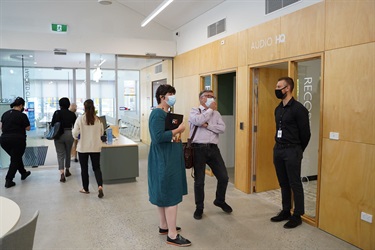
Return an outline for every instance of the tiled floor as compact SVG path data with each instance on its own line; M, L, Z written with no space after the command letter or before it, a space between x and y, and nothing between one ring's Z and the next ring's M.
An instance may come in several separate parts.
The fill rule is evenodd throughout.
M59 183L59 174L56 164L31 169L32 175L22 182L18 173L15 179L16 186L9 189L4 188L5 169L0 170L0 194L13 200L18 203L21 209L21 218L16 227L23 224L30 219L36 210L40 211L35 238L34 249L48 250L55 249L177 249L165 243L166 237L158 235L158 215L155 207L148 202L147 179L147 160L148 146L141 143L139 147L140 157L140 175L135 182L104 185L104 199L97 198L97 189L93 174L90 175L90 194L82 194L77 191L81 188L80 169L78 163L72 163L72 176L64 183ZM229 183L227 194L227 201L233 208L233 213L228 215L212 204L215 195L216 183L215 177L206 176L206 197L204 214L202 220L196 221L193 217L194 207L193 181L188 170L187 175L189 193L179 207L177 224L182 227L181 235L192 241L191 249L359 249L319 229L304 223L296 229L289 230L283 229L283 223L273 223L268 219L278 212L280 206L254 195L248 195L234 188L233 184Z

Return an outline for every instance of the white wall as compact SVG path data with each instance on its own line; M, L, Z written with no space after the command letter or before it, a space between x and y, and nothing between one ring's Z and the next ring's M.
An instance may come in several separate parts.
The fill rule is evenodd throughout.
M145 53L155 53L161 56L175 56L176 48L171 31L155 23L151 23L142 29L140 24L144 17L137 13L114 1L112 5L106 6L99 4L97 0L73 1L60 0L46 1L31 0L25 1L8 1L0 0L0 48L9 49L19 49L52 51L56 48L63 48L70 52L101 53L116 54L145 55ZM51 31L51 23L68 24L68 32L63 34Z
M177 55L196 48L206 44L249 28L271 20L317 3L323 0L303 0L267 15L265 15L265 0L228 0L185 25L176 30L174 33L178 32L180 36L175 36L177 43ZM226 31L207 39L207 28L206 27L226 17Z

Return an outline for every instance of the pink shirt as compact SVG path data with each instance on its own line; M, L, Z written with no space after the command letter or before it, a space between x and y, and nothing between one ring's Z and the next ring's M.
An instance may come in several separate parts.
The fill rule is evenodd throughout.
M193 140L193 143L202 143L206 144L207 143L218 144L219 140L219 134L224 133L225 129L225 124L219 112L211 109L210 108L206 109L201 104L198 108L193 108L190 112L189 120L190 128L190 132L189 139L192 136L195 126L199 126L198 127L197 131ZM201 126L206 123L209 125L205 128ZM201 112L198 112L200 108Z

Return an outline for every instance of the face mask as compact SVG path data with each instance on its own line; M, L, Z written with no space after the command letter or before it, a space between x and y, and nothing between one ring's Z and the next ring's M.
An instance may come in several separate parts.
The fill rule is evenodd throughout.
M288 86L286 86L280 89L275 89L275 94L278 99L284 99L286 97L286 93L284 94L283 95L282 90L286 88Z
M24 112L24 108L23 109L22 107L21 112Z
M175 102L176 102L176 98L175 95L171 95L173 96L167 96L168 100L166 100L166 102L170 107L174 106Z
M208 107L216 100L213 98L207 98L205 105Z

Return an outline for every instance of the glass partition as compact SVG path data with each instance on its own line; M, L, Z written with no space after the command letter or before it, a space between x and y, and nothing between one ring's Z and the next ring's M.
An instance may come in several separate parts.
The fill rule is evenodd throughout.
M321 76L321 59L315 59L307 61L299 62L297 64L298 77L297 92L297 99L308 109L309 113L311 136L309 143L303 154L301 173L302 180L304 185L305 203L305 214L310 217L315 218L316 214L316 204L317 190L319 150L320 126L320 108Z

